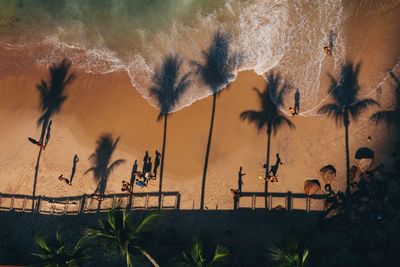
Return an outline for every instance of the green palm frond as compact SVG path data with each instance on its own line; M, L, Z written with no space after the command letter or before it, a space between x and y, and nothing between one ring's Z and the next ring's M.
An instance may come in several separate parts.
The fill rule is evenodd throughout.
M153 214L146 217L136 226L132 221L132 217L130 212L122 211L111 211L107 213L107 218L99 220L97 227L89 228L84 231L84 237L86 241L90 240L94 241L95 245L93 248L99 247L108 252L113 256L122 256L125 260L127 266L133 266L134 259L133 258L134 253L140 253L145 254L147 258L151 258L155 262L148 253L143 250L143 241L141 235L142 231L150 231L153 224L159 216L157 214Z
M44 239L39 237L35 238L35 243L39 251L40 252L31 254L37 259L37 263L32 266L37 266L44 267L42 266L55 267L77 267L81 263L88 259L87 249L80 245L82 241L78 241L75 246L71 246L65 243L62 238L58 230L53 241L49 242ZM49 244L53 242L53 245Z
M159 213L154 213L145 217L136 229L137 234L138 233L142 233L142 232L151 230L160 220L163 216L163 214Z
M179 259L175 259L173 266L188 267L199 267L228 266L228 259L230 255L228 249L220 245L216 245L215 250L208 250L209 247L203 247L210 245L209 243L200 239L196 238L193 243L189 251L183 251L182 255ZM211 252L212 254L208 253Z
M212 264L220 263L221 262L227 259L230 255L229 250L224 247L220 245L217 245L212 262Z

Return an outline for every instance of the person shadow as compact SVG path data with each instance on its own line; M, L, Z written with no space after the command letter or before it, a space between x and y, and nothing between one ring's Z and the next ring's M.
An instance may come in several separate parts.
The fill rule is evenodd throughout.
M78 161L79 163L79 159L77 155L78 154L75 154L73 160L73 165L71 170L71 174L69 179L62 176L64 175L62 174L57 178L60 180L61 180L65 181L68 185L72 186L72 182L76 172L76 168Z
M299 89L297 89L294 96L294 103L295 101L294 108L295 114L298 115L300 114L300 93Z

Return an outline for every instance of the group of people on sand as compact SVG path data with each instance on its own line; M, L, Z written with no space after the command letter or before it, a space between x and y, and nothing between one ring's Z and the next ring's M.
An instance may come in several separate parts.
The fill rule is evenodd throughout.
M142 170L138 172L138 164L136 159L134 163L132 169L130 182L122 181L121 191L126 192L133 194L133 188L135 184L139 187L146 187L151 179L155 180L157 176L157 172L161 162L161 154L157 149L155 152L154 167L148 152L146 151L143 159L143 163Z
M272 165L265 178L260 177L265 180L274 183L278 182L277 176L278 177L277 173L280 165L283 165L279 153L277 153L276 156L276 161L274 165ZM237 189L231 189L231 192L235 195L233 196L237 196L242 192L242 188L244 184L243 179L243 177L247 174L243 172L243 168L241 165L238 172L238 185ZM263 168L265 169L267 168L267 164L263 164Z

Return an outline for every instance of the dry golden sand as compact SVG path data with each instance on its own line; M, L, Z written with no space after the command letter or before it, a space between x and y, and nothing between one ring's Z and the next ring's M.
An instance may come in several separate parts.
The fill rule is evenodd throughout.
M95 141L105 131L122 138L113 159L123 158L127 160L126 164L116 169L110 176L107 192L120 192L121 180L129 179L132 163L137 158L140 165L146 148L152 155L156 148L161 150L163 129L162 123L156 121L158 111L147 103L131 85L127 75L123 73L96 75L77 72L77 79L68 89L68 98L60 114L53 118L52 139L42 158L37 188L37 195L56 196L87 194L94 192L96 185L91 174L82 174L90 165L88 158L95 148ZM237 169L242 165L247 174L244 178L244 191L263 191L263 181L256 178L263 175L262 165L265 159L266 147L266 132L257 133L255 127L239 120L239 113L245 110L258 108L256 94L251 90L254 86L262 89L265 83L263 78L251 72L242 72L229 89L223 91L217 101L215 124L207 182L205 205L211 209L231 209L233 204L230 188L237 188ZM28 136L38 137L39 131L36 125L38 114L38 95L34 86L48 73L43 67L27 71L19 71L0 75L0 131L2 135L0 142L0 192L9 193L32 194L34 168L38 149L27 141ZM333 164L338 170L338 187L343 189L344 160L344 128L336 128L334 121L322 116L292 118L297 128L292 131L284 127L272 138L271 157L273 163L275 153L280 153L283 163L279 171L279 183L270 186L270 191L285 192L303 192L303 184L306 179L318 178L318 169L327 164ZM182 195L182 209L199 208L202 171L210 118L212 99L207 97L172 115L169 119L165 168L164 189L168 191L179 191ZM349 58L363 63L360 78L362 89L361 97L378 84L389 70L399 61L400 33L399 4L368 12L360 12L355 16L348 16L346 23L346 51ZM350 152L352 156L359 146L368 146L376 150L378 162L383 160L389 148L387 142L391 136L383 126L376 127L367 121L375 108L363 114L358 122L352 123L350 127ZM382 108L391 107L393 83L390 78L384 81L379 89L369 95L383 103ZM72 165L72 159L75 153L80 157L73 186L69 186L57 179L60 174L69 175ZM134 191L156 191L159 185L153 181L148 188ZM324 74L331 68L329 58L326 58ZM367 136L372 136L372 143L367 142Z

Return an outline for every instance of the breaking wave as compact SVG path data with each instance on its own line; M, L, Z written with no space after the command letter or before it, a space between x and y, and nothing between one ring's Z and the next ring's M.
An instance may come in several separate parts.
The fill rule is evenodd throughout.
M9 11L0 24L0 35L4 42L0 44L5 49L29 50L28 54L32 61L42 65L47 65L64 57L70 58L75 66L89 73L107 73L122 71L128 74L132 84L149 103L156 107L156 102L150 96L148 91L153 73L167 53L177 52L186 60L183 73L192 69L188 61L195 60L201 61L202 51L207 48L214 32L219 28L232 34L231 49L243 53L243 61L236 71L252 70L261 75L273 69L277 71L302 93L302 110L312 110L320 100L319 93L323 67L327 60L322 47L333 41L334 60L332 69L337 70L345 54L344 40L342 31L343 9L341 1L333 0L307 1L273 0L220 0L216 1L202 0L187 0L183 1L159 0L146 5L141 1L57 1L58 5L52 5L50 1L35 1L36 5L29 4L30 1L10 1L19 4L7 6ZM195 82L183 97L176 111L190 105L212 93L199 85ZM28 18L40 15L41 19L37 21ZM10 32L18 32L18 37L13 36Z

